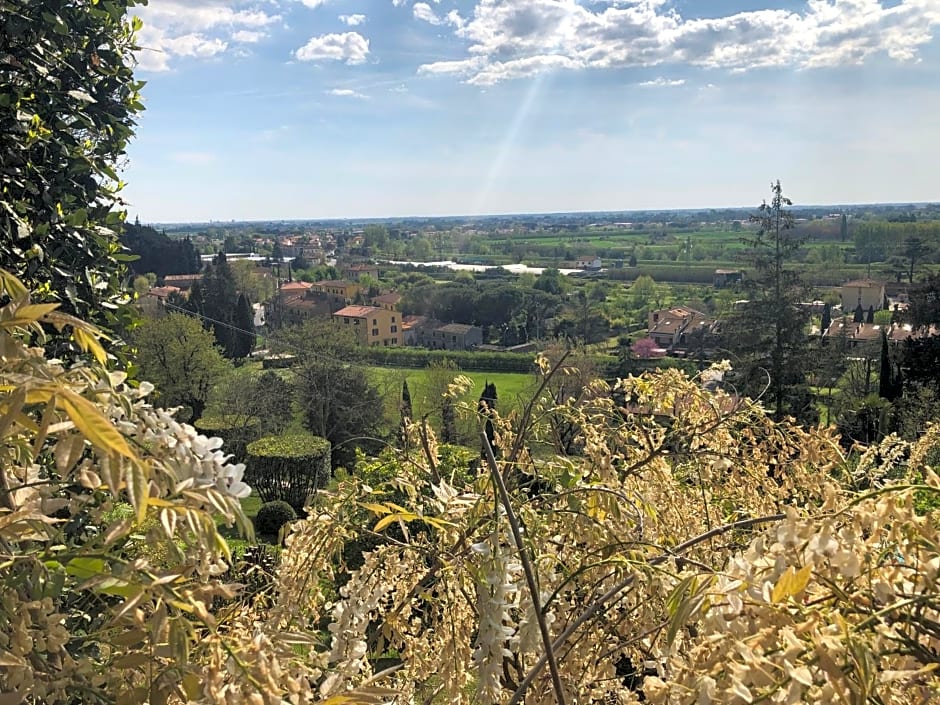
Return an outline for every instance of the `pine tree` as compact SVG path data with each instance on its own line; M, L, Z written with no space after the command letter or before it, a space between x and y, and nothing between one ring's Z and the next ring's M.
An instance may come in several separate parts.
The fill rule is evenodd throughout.
M821 336L825 336L832 324L831 305L826 303L823 310L821 320Z
M881 356L880 365L879 388L879 396L887 400L892 402L900 396L901 391L899 381L894 373L892 365L886 331L882 330Z
M745 241L756 271L754 276L748 278L749 303L734 312L722 327L722 346L737 355L736 365L739 371L739 392L755 398L766 395L776 418L792 415L802 422L814 423L816 414L806 376L812 364L807 333L808 313L799 303L806 300L807 288L795 270L788 265L802 242L789 233L794 222L788 208L793 202L783 195L781 183L777 181L771 185L772 197L770 202L764 201L751 220L760 226L755 236Z

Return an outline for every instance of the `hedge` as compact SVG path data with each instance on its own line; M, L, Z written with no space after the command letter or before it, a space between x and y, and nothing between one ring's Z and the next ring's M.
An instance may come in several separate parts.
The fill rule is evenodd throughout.
M255 417L247 417L203 416L194 423L195 428L205 435L219 437L224 441L223 451L232 454L236 462L245 462L247 445L258 438L260 434L260 420Z
M372 365L391 367L423 368L433 361L448 359L454 362L462 371L517 372L528 373L534 370L535 355L530 353L513 353L437 350L404 347L370 347L362 350L365 358Z
M327 439L307 434L268 436L255 441L247 446L245 481L253 487L263 502L284 501L291 505L298 513L302 512L310 496L326 484L330 476L331 445Z

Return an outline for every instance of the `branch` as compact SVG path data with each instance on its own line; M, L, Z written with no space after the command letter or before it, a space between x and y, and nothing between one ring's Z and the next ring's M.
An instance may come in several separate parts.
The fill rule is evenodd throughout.
M542 610L540 597L533 567L523 543L519 522L514 512L507 489L497 465L493 451L485 432L481 431L480 435L487 462L504 508L522 564L534 611L545 650L544 659L549 665L556 701L560 705L565 705L566 702L552 642Z
M780 521L787 516L782 513L747 519L723 525L696 536L677 546L672 550L661 554L651 559L648 564L652 566L662 564L670 558L712 538L737 529L745 529L765 523ZM633 583L635 576L629 575L616 584L598 598L552 642L552 649L559 649L575 631L596 614L612 599ZM554 657L554 651L547 649L545 654L534 664L509 701L508 705L518 705L531 684L547 663L549 653Z

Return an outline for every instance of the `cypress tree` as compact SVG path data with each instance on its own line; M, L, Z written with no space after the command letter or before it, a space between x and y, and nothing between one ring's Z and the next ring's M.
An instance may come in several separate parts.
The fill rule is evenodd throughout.
M400 421L399 438L402 446L406 446L407 438L406 427L413 417L412 402L407 380L403 381L400 404Z
M873 306L870 306L867 313L866 318L866 323L870 324L874 324L874 310Z
M495 455L497 452L495 444L495 431L492 419L496 407L497 397L497 393L495 383L489 383L487 380L478 402L478 413L485 418L484 427L484 432L487 440ZM486 457L485 446L481 450L482 457Z
M865 314L860 302L855 310L853 321L855 323L860 323L864 322Z
M237 330L230 331L232 335L232 357L238 359L246 357L250 354L254 345L254 318L252 306L246 294L241 292L237 300L233 321L233 325Z
M823 310L821 320L821 336L825 336L831 326L832 322L831 308L830 304L826 303Z

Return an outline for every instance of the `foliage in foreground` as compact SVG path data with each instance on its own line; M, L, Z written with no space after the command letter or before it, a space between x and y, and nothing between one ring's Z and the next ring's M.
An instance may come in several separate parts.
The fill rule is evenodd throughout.
M406 425L412 455L388 454L318 497L307 518L294 523L272 586L251 588L240 601L223 580L229 557L214 524L218 515L241 524L242 467L228 465L217 444L145 403L148 385L128 390L121 377L91 364L66 368L45 357L38 320L72 333L76 344L103 358L93 329L46 306L31 305L22 286L6 276L2 285L12 301L0 311L0 422L4 507L0 512L0 613L9 626L0 637L0 689L30 702L151 702L253 703L444 702L530 703L612 701L669 703L928 702L940 696L936 677L940 535L933 515L917 510L940 492L940 480L924 462L940 433L934 428L914 445L891 438L849 466L830 433L772 422L759 406L712 391L674 370L622 380L613 391L600 381L567 400L544 391L515 419L491 418L497 448L478 476L441 462L435 438L424 426ZM583 435L575 456L550 456L552 419L564 414ZM110 509L119 501L130 502L134 516L119 520ZM658 674L643 680L630 670L645 662ZM159 565L142 545L163 545ZM369 548L345 565L351 544Z

